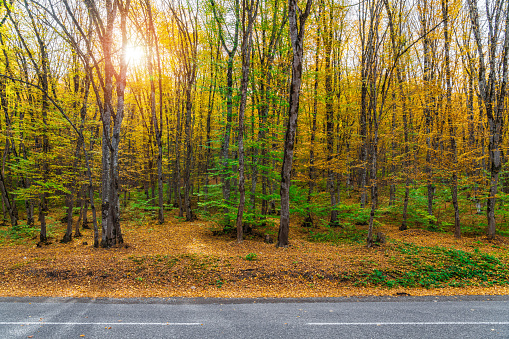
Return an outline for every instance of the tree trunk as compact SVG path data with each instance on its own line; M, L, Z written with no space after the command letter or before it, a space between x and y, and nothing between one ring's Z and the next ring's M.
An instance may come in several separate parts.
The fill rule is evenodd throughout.
M315 43L316 44L315 59L315 67L313 95L313 106L310 141L309 154L309 167L308 174L309 180L307 202L307 217L308 225L311 226L312 224L312 218L310 210L311 199L314 191L315 181L315 156L314 151L317 126L318 100L318 94L319 78L318 74L319 70L319 62L320 42L321 30L319 25L317 31ZM321 13L321 7L319 14L317 18L317 23L319 24L320 17Z
M216 88L216 84L218 72L217 66L212 66L215 65L212 53L211 52L210 67L210 79L212 80L209 87L208 108L207 112L206 131L206 155L204 173L205 173L204 188L204 201L205 199L204 211L207 212L207 204L209 197L208 193L209 185L209 171L211 159L212 148L211 129L212 119L212 115L214 108L214 103ZM220 51L219 40L218 42L216 53L215 60L218 60Z
M5 181L5 164L8 152L9 152L9 146L10 144L8 139L6 139L6 143L2 159L2 167L0 173L0 188L2 196L3 202L5 205L11 220L11 226L15 229L18 225L17 223L18 219L17 214L15 210L15 203L14 198L12 201L10 200Z
M175 147L175 164L173 177L174 179L174 184L175 200L179 208L179 217L183 217L184 207L182 202L181 191L180 157L181 130L181 111L180 96L179 98L180 91L177 91L176 120Z
M407 229L408 208L410 185L410 166L411 162L410 158L408 112L406 102L406 96L403 85L404 83L404 76L402 67L400 62L396 59L395 67L396 79L399 91L399 98L401 105L403 125L404 143L404 155L403 166L405 174L405 193L403 201L402 223L399 228L402 232ZM403 47L399 41L402 41L398 34L401 34L401 21L398 21L398 27L393 19L395 19L388 0L384 0L384 4L388 17L388 22L390 33L392 52L393 56L397 56L401 52L401 48ZM391 144L393 155L393 161L394 163L395 151L394 140ZM395 118L393 115L393 121L392 130L395 131ZM391 190L395 196L395 188ZM394 139L394 131L392 136ZM395 97L394 100L398 100Z
M449 14L449 5L448 0L442 0L441 4L442 6L442 14L444 29L445 51L446 99L446 116L448 117L448 121L450 138L450 144L452 156L452 173L451 191L452 199L455 215L454 219L455 223L454 234L456 238L461 238L461 230L458 201L458 167L456 139L456 129L453 124L452 99L452 89L451 80L450 59Z
M192 114L192 99L191 95L192 87L194 83L194 78L192 82L187 84L186 93L186 118L185 120L186 148L185 169L184 174L184 206L186 213L186 221L194 221L194 216L191 207L190 195L191 185L190 177L192 160L192 144L191 146L192 130L191 122Z
M223 175L222 173L223 188L223 199L228 207L225 207L224 212L227 216L229 212L230 194L231 196L230 170L228 166L230 139L233 111L233 75L234 59L238 45L239 29L240 20L239 13L239 0L235 0L234 11L234 16L229 15L235 18L235 25L233 37L231 39L232 47L228 48L226 43L222 26L223 19L219 12L214 0L210 0L212 7L215 21L219 28L219 37L223 47L228 56L227 67L227 78L226 99L227 103L226 124L221 149L221 156Z
M162 159L163 155L162 142L162 114L163 110L162 101L162 84L161 65L158 44L158 40L153 22L151 5L149 0L146 0L147 11L148 15L149 34L148 41L148 48L149 54L147 59L149 76L151 89L151 95L150 99L151 105L151 111L152 123L158 149L157 162L157 174L158 196L158 204L159 208L158 213L159 224L164 224L164 212L163 189L163 182ZM160 115L158 120L156 112L156 93L154 81L153 52L154 45L155 45L158 68L159 98L159 103Z
M245 165L244 156L244 121L247 97L247 90L249 82L249 78L252 38L252 27L257 13L258 5L258 0L243 0L243 19L247 16L247 28L246 26L246 22L243 20L243 38L241 47L242 61L241 95L240 101L238 127L238 143L239 165L239 194L240 194L236 220L237 236L237 242L241 243L243 239L243 216L245 201L245 176L244 169Z
M336 198L334 186L334 181L335 174L333 170L334 166L333 162L334 144L334 96L332 84L333 71L331 67L332 39L333 41L333 6L329 10L330 20L328 24L325 24L325 15L323 21L324 32L325 64L325 90L326 98L325 102L326 110L326 128L327 150L327 187L330 197L331 208L329 226L338 226L338 213L336 207Z
M435 189L433 182L433 177L432 162L433 156L432 151L434 147L432 137L433 118L432 115L432 101L431 84L433 76L433 72L431 64L430 38L426 33L429 29L428 15L429 11L427 0L419 9L420 13L421 29L424 36L423 41L423 60L424 66L423 77L423 81L426 87L425 91L424 105L424 109L426 141L426 162L425 169L427 184L427 199L428 203L427 210L429 218L429 224L434 226L433 215L433 204Z
M305 11L300 11L296 0L289 0L289 16L290 36L293 54L292 63L292 78L290 86L289 107L288 111L289 113L285 137L283 161L281 172L281 184L280 188L281 202L281 208L280 223L276 247L288 247L289 225L290 220L289 209L289 196L294 147L294 143L296 131L299 106L299 99L302 76L303 46L304 41L305 23L309 15L312 4L312 0L307 0Z
M506 9L502 16L499 12L494 16L494 11L501 11L503 6L499 3L497 7L490 6L488 2L485 7L493 12L487 14L488 28L488 36L487 43L483 43L479 21L479 15L476 0L467 0L471 24L477 51L479 63L478 70L478 81L479 91L487 118L489 131L489 142L488 146L490 165L490 186L487 204L487 238L492 241L496 235L496 222L495 218L496 198L499 176L502 166L502 156L500 147L502 143L502 130L507 81L509 73L508 63L509 57L509 10ZM504 29L504 43L500 45L499 40L502 35L502 25ZM485 62L485 53L488 58L489 72L487 77L487 66ZM482 49L487 46L488 54ZM502 74L498 71L502 68Z

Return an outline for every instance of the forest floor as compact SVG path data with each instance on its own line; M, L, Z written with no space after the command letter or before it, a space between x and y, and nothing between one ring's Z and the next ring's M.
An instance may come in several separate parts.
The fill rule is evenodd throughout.
M166 215L167 222L161 226L156 221L131 215L128 221L123 221L124 245L108 249L92 247L92 230L83 230L83 237L73 239L72 243L62 244L56 240L62 239L65 225L55 220L50 228L52 244L37 247L37 238L19 238L0 237L0 296L123 297L324 297L382 295L482 295L509 294L509 238L501 237L491 243L483 237L467 237L457 240L450 234L417 229L399 231L396 225L378 223L377 229L386 235L387 243L367 249L363 240L353 241L344 235L351 231L365 231L367 226L354 226L357 230L304 228L296 225L290 227L290 248L276 248L274 244L265 243L262 238L249 236L241 245L228 235L213 235L213 230L219 227L211 221L199 220L191 223L182 221L173 213ZM265 230L274 236L277 229L275 225ZM0 231L5 235L9 226L0 226ZM330 240L334 241L316 242L317 239Z

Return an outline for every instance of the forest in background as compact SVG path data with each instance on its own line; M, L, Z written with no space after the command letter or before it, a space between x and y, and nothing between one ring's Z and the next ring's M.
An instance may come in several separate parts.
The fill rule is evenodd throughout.
M0 181L4 222L13 228L38 227L41 244L47 241L46 218L50 210L67 209L65 243L80 235L80 228L92 219L95 246L109 247L122 242L122 211L129 204L155 212L160 223L164 223L164 210L178 208L179 216L191 222L199 215L215 218L225 231L236 229L239 243L247 232L280 218L277 247L288 246L290 216L309 226L346 227L343 214L354 209L362 212L360 223L368 224L367 245L372 247L378 209L390 208L402 230L412 226L451 231L459 238L463 232L485 232L489 239L508 233L509 174L506 167L508 143L506 101L509 48L509 1L401 0L369 0L352 3L324 0L302 2L271 0L182 1L118 0L93 1L3 0L0 9L0 86L2 163Z

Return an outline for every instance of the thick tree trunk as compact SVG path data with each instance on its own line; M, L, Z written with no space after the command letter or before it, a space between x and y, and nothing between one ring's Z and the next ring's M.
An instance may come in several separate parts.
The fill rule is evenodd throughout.
M290 37L293 51L292 68L292 78L290 87L289 106L288 110L289 114L285 137L283 161L281 172L281 184L280 188L281 202L281 208L280 223L276 247L288 247L289 225L290 220L289 207L290 203L289 196L295 137L297 126L297 122L299 106L299 99L302 76L303 48L305 27L305 23L309 15L312 4L312 0L307 0L305 11L300 11L296 0L289 0L289 15Z
M493 240L496 235L496 221L495 217L496 199L499 175L502 167L502 152L500 148L502 144L502 130L504 109L509 71L508 63L509 59L509 10L505 9L502 15L493 13L487 15L488 27L488 36L487 43L483 43L479 21L479 15L476 0L467 0L472 30L476 44L479 64L478 69L478 78L479 96L482 100L488 122L489 134L489 143L488 147L490 164L490 186L487 204L487 238ZM502 6L493 8L488 2L485 7L490 11L502 10ZM489 67L485 64L485 55L487 55ZM500 39L503 35L504 42L500 45ZM484 50L483 46L487 46L487 54ZM502 36L501 30L505 31ZM502 69L501 75L499 69Z
M112 189L111 193L112 197L111 209L112 207L113 244L121 244L124 242L120 224L120 203L119 199L120 187L119 158L119 151L122 122L124 117L125 103L125 94L127 75L127 47L128 43L127 30L127 17L129 13L130 0L126 0L125 4L117 2L120 13L120 31L122 36L121 45L120 68L116 83L117 106L114 118L114 123L112 139L113 152L112 153Z
M100 18L101 12L97 9L95 1L89 1L85 2L90 14L94 19L95 28L101 38L101 45L104 63L104 75L102 80L103 88L103 102L101 106L102 136L102 201L101 208L102 228L101 247L110 247L115 244L124 242L120 228L119 201L118 195L119 189L119 178L118 157L121 126L124 114L124 100L126 84L127 64L126 53L128 40L126 23L130 5L130 0L122 1L105 0L105 21ZM113 34L118 11L120 15L121 53L118 74L115 70L113 60L114 56L113 49L114 41ZM116 112L113 106L113 80L114 76L116 81ZM98 102L100 93L95 89ZM104 27L99 23L104 22Z
M75 225L75 237L81 237L82 235L80 231L80 227L82 226L82 221L84 216L86 217L85 205L87 200L86 196L86 192L81 186L78 190L77 197L77 203L79 203L80 210L77 221Z
M117 90L117 108L115 124L113 130L112 141L113 151L111 155L112 159L112 178L110 192L111 196L110 201L112 229L112 245L123 243L123 238L120 226L120 206L119 195L120 191L119 168L119 155L120 133L121 126L124 110L124 99L123 95L125 88L125 84L116 87L122 87L121 91Z
M67 222L66 233L65 232L63 239L60 241L63 243L67 243L71 241L72 239L73 214L74 199L75 191L74 186L75 182L72 182L71 185L70 189L70 193L66 194L66 199L67 209L66 214L67 218Z
M114 72L112 60L113 26L115 12L111 0L108 0L106 4L107 8L107 17L108 25L104 35L102 43L104 56L104 86L105 84L103 95L104 109L101 115L102 125L102 143L101 147L102 157L102 176L101 180L102 186L101 192L102 196L101 210L102 228L101 247L109 247L112 245L113 229L111 221L111 196L112 166L112 161L110 153L112 147L110 138L111 132L111 121L113 110L112 104L113 86L113 74Z

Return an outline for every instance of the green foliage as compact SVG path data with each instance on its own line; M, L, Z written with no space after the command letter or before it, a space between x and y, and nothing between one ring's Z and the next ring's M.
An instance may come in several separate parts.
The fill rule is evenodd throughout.
M308 238L310 241L317 242L330 242L336 244L343 242L348 242L361 243L365 241L367 234L367 230L359 230L353 225L349 223L344 223L342 228L332 228L329 226L326 227L326 231L322 232L310 230Z
M344 204L338 204L335 208L338 212L338 217L344 221L344 225L348 226L349 224L362 225L366 225L369 223L371 208L361 208L360 204L352 204L348 205ZM375 218L387 213L392 212L392 208L386 207L377 209L375 213Z
M4 229L0 229L0 244L10 241L16 244L21 244L26 243L27 239L37 239L40 231L40 226L31 226L25 223L21 223L16 227L9 226ZM58 223L54 222L52 218L48 216L47 221L47 230L46 228L47 237L50 238L54 236L54 230L58 227Z
M307 188L300 187L297 183L293 183L290 187L290 214L297 214L304 217L310 214L317 216L326 216L329 212L330 208L327 203L324 203L320 201L317 201L316 197L322 196L324 194L314 194L312 197L311 202L308 202L307 199L308 193Z
M219 279L218 278L215 282L215 286L218 288L221 288L223 285L224 283L225 282Z
M401 254L399 258L401 270L391 269L384 272L376 269L371 272L363 273L355 285L372 285L392 287L398 286L409 287L440 288L445 287L508 285L509 281L509 267L494 256L485 253L481 253L478 249L472 253L459 250L439 247L422 247L407 243L400 243L395 246L395 250Z
M133 219L140 225L149 220L157 218L158 214L159 207L157 204L157 199L146 198L145 193L137 190L131 190L131 197L127 209L128 212L132 212L136 214L136 218ZM166 209L170 209L171 207L165 204L164 207Z
M428 214L427 207L428 202L427 193L427 188L424 186L414 189L410 190L410 199L411 203L409 203L408 208L408 224L414 224L424 226L431 228L430 230L435 230L436 225L437 221L436 217Z
M0 230L0 241L4 241L4 240L8 239L16 241L21 241L30 238L36 237L40 229L26 224L20 224L15 227L10 227L5 230Z
M209 218L217 223L222 229L222 233L227 234L233 232L236 228L235 222L237 217L237 213L239 201L239 195L237 191L232 190L229 201L224 201L222 191L223 184L212 184L207 186L208 190L207 200L204 199L205 195L202 191L196 195L201 196L198 205L201 209L206 208L207 212L206 214ZM260 213L259 203L260 199L265 199L269 201L275 199L279 199L279 195L275 194L271 195L263 195L258 192L256 196L258 203L254 211L250 207L250 192L246 191L246 208L243 214L243 223L252 227L264 227L268 222L266 218L267 216ZM233 185L233 182L234 177L231 177Z
M255 253L249 253L243 258L248 261L253 261L257 260L257 256L259 256Z
M199 208L207 208L208 212L213 220L220 225L224 227L225 232L229 231L233 229L233 222L236 217L236 210L235 205L231 202L235 199L231 199L230 201L225 201L222 196L222 184L213 184L207 186L208 190L208 196L206 201L202 198L198 203ZM204 193L198 193L198 196L203 197L205 196ZM228 212L224 213L225 209Z
M498 209L497 207L496 212L495 210L498 220L500 220L497 226L497 230L498 234L508 236L509 234L509 195L502 190L497 194Z

